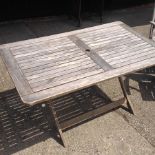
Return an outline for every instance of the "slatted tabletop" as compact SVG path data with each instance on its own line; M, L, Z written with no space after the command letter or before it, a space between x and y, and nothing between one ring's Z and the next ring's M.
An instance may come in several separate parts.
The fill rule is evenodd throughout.
M154 65L155 65L155 47L154 43L138 34L122 22L114 22L111 23L75 31L34 39L4 45L0 46L0 50L2 57L13 80L21 98L24 103L31 105L50 99L55 98L61 95L96 84L97 83L105 80L123 75L141 69Z

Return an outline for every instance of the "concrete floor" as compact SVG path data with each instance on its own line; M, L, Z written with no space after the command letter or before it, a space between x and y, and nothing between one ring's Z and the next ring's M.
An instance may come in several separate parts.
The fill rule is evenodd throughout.
M5 123L3 118L5 114L3 110L5 107L0 105L0 155L10 154L19 155L65 155L107 155L155 155L155 97L154 77L155 69L153 68L142 70L138 75L137 73L126 76L126 79L129 96L134 105L136 115L132 115L122 109L119 109L87 122L63 133L68 147L64 148L55 137L56 132L52 129L50 130L45 127L41 130L40 126L35 125L28 122L23 122L23 126L28 123L29 128L23 127L22 129L18 128L12 119L13 113L9 113L6 108L6 113L7 117L11 123L13 129L16 136L16 143L13 147L10 144L4 129ZM66 17L47 17L49 18L33 19L17 21L1 23L0 26L0 44L7 43L34 38L77 29L75 21L71 20ZM153 5L149 6L143 6L138 8L134 8L109 12L105 12L104 23L120 20L133 27L137 31L148 38L149 26L149 21L151 20L153 9ZM111 99L115 99L120 96L121 92L117 79L113 79L99 84L106 93ZM90 17L84 16L82 28L97 25L99 24L99 18L94 15ZM30 130L29 134L33 133L29 142L21 141L22 135L26 130ZM13 88L13 85L9 86ZM9 102L5 103L9 105ZM41 123L40 121L35 123ZM43 132L38 132L38 130Z

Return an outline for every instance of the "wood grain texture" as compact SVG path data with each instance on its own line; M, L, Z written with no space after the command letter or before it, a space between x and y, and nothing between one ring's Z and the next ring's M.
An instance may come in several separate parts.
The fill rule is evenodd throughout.
M75 31L63 33L61 34L30 40L0 46L1 52L9 72L24 103L31 105L33 105L49 99L57 97L95 84L111 78L117 77L148 67L155 65L155 44L152 42L136 33L130 28L121 22L114 22L111 23Z
M15 85L19 93L20 94L22 95L20 96L26 95L32 93L32 91L28 83L24 77L24 76L21 70L16 62L16 61L11 54L11 53L8 49L5 49L1 50L1 55L5 63L10 74L12 78L15 83Z
M113 69L112 66L111 66L103 59L94 51L87 45L77 37L73 35L68 37L83 51L97 64L105 71L107 71Z

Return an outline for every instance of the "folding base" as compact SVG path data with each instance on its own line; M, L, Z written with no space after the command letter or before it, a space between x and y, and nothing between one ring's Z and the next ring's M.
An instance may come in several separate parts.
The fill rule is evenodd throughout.
M93 86L64 96L57 99L53 100L51 105L50 106L50 107L52 111L55 122L55 124L58 130L61 139L64 146L66 146L65 139L64 141L63 135L63 131L82 123L86 121L94 118L117 108L120 108L122 104L126 104L128 108L128 112L129 110L133 115L134 113L133 106L130 101L127 94L124 83L122 78L119 78L119 80L122 90L124 97L114 102L111 102L111 101L105 93L100 90L97 86Z

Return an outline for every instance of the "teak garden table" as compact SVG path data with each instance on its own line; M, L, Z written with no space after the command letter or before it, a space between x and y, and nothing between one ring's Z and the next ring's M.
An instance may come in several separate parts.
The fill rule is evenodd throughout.
M91 86L108 79L119 77L119 79L124 96L124 98L109 104L100 109L97 109L98 114L108 111L120 106L121 104L126 103L130 109L132 113L134 113L132 105L128 98L123 81L121 77L126 74L154 65L155 65L155 44L148 39L144 38L122 22L115 22L111 23L75 31L55 35L8 44L0 46L0 53L15 84L17 90L23 102L31 106L42 102L51 99ZM62 129L57 117L54 108L52 109L56 124L59 130L60 135L63 142ZM88 113L87 117L90 118L92 113ZM70 122L65 123L70 127Z

